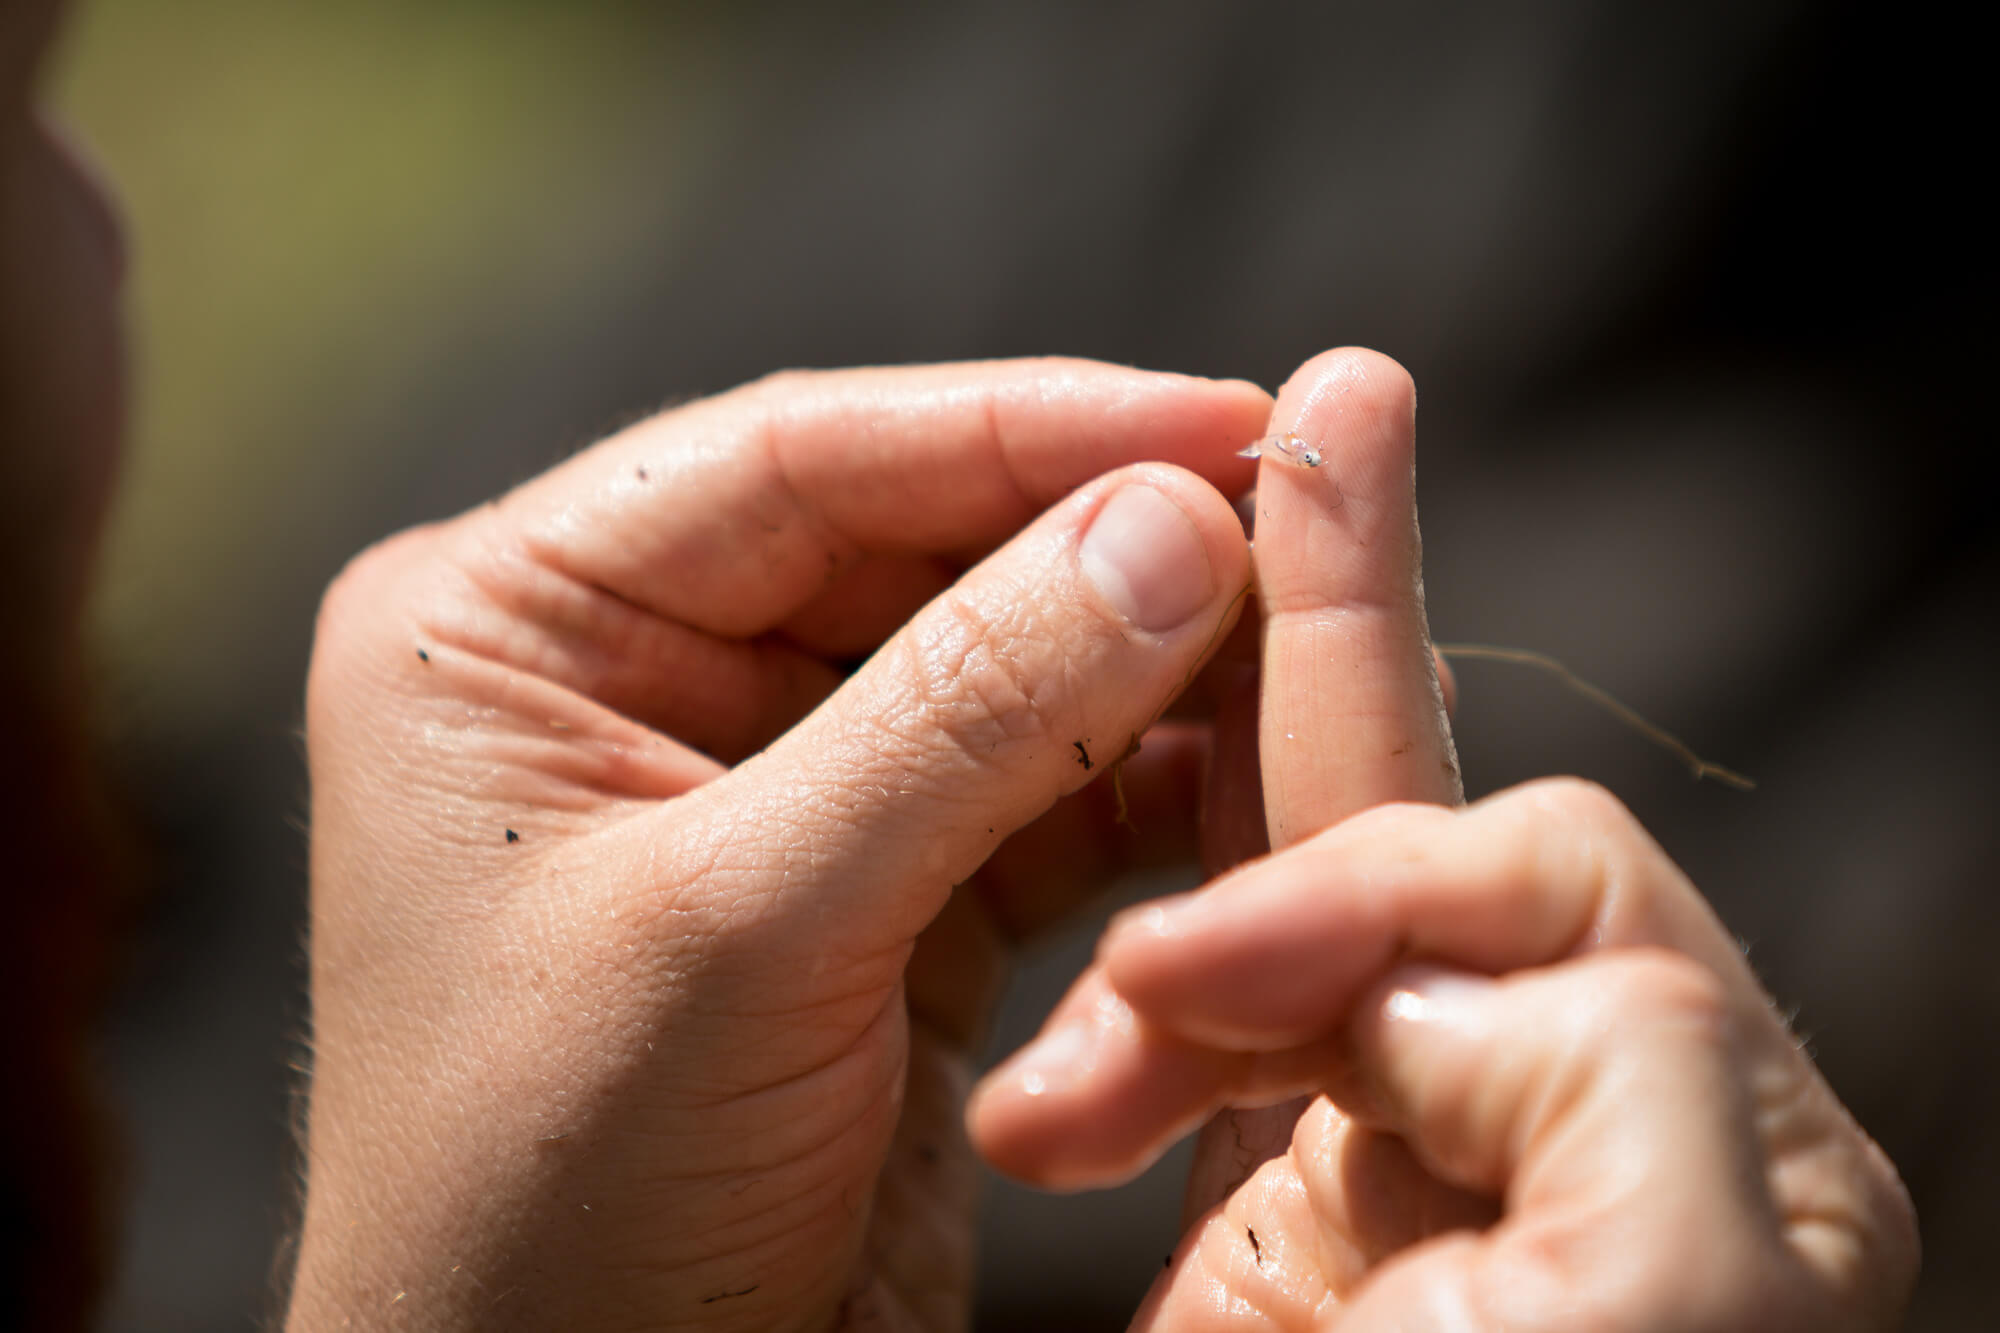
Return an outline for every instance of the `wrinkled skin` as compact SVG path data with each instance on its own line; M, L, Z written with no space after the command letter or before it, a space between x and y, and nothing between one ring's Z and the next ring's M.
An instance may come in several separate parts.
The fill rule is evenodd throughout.
M1006 949L1133 865L1192 856L1203 733L1198 719L1153 726L1239 616L1250 573L1245 538L1228 499L1253 473L1234 453L1263 427L1270 401L1257 389L1066 361L779 377L636 427L493 505L393 540L359 558L327 595L308 695L313 821L315 1046L307 1206L292 1323L313 1329L351 1313L417 1327L962 1327L970 1291L972 1159L960 1124L972 1043L995 996ZM1120 826L1106 769L1145 735L1118 782L1141 837ZM1116 541L1139 557L1128 578L1105 562Z
M971 1143L1005 1170L1061 1187L1119 1179L1218 1110L1191 1189L1197 1223L1138 1316L1139 1327L1539 1327L1586 1307L1614 1326L1889 1326L1914 1272L1915 1236L1896 1177L1797 1052L1700 899L1613 801L1579 784L1524 789L1457 814L1457 769L1421 607L1408 376L1380 356L1346 351L1309 362L1273 405L1254 389L1063 361L786 376L647 422L485 509L394 539L357 560L327 596L310 688L317 1063L293 1326L963 1328L970 1302ZM1128 866L1197 852L1216 867L1279 848L1195 897L1121 922L1038 1044L990 1078L959 1131L970 1051L1011 946ZM1234 450L1270 428L1303 434L1326 455L1321 471L1266 461L1257 499L1259 621L1232 637L1253 575L1232 497L1251 479ZM1716 1272L1698 1305L1667 1277L1693 1261ZM1116 787L1095 778L1143 734Z
M488 509L393 540L355 563L328 596L311 687L318 1068L294 1327L962 1327L970 1296L971 1146L959 1127L971 1050L1012 946L1130 867L1201 853L1214 870L1281 849L1206 893L1123 920L1042 1043L988 1081L971 1114L980 1149L1025 1177L1070 1185L1114 1179L1214 1112L1190 1191L1196 1223L1139 1314L1138 1327L1892 1327L1915 1268L1915 1231L1895 1174L1811 1070L1696 893L1610 797L1576 783L1532 786L1463 812L1420 605L1407 379L1381 359L1346 353L1307 366L1267 422L1317 445L1327 476L1264 468L1256 586L1265 620L1231 642L1250 573L1229 502L1249 481L1232 450L1268 426L1257 390L1063 362L774 381L636 429ZM5 684L17 706L5 771L22 953L0 971L20 992L6 1065L38 1099L7 1102L8 1188L39 1225L1 1286L21 1327L81 1326L102 1276L94 1111L77 1056L108 928L102 813L82 755L78 624L118 455L123 402L119 229L102 190L30 103L55 4L0 6L0 474ZM1218 650L1235 658L1168 724L1157 720ZM1109 576L1102 527L1145 558ZM1116 789L1090 780L1144 734Z
M1000 1165L1027 1179L1075 1187L1122 1179L1210 1112L1188 1199L1194 1223L1133 1323L1136 1330L1884 1329L1897 1327L1917 1269L1914 1217L1893 1167L1846 1113L1794 1040L1702 898L1613 797L1580 781L1539 782L1457 811L1456 759L1429 667L1411 473L1414 399L1406 378L1380 359L1334 353L1306 366L1279 395L1272 426L1320 445L1330 474L1265 464L1256 523L1262 628L1261 781L1271 855L1193 895L1126 913L1038 1040L983 1084L972 1111L975 1142ZM1251 849L1238 821L1235 847L1211 850L1211 864Z

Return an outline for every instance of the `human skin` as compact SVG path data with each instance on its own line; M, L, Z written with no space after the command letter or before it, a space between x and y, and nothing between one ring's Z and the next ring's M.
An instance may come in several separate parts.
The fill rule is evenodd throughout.
M1011 944L1136 864L1192 857L1201 750L1199 724L1153 725L1238 617L1250 575L1246 540L1230 501L1255 471L1234 453L1263 428L1271 402L1259 389L1062 360L780 377L655 419L462 518L397 537L357 559L326 596L307 696L313 807L312 970L315 1060L292 1327L754 1328L963 1327L969 1303L974 1167L960 1122L975 1042ZM1120 825L1106 769L1145 735L1119 781L1140 837Z
M1307 367L1278 406L1276 425L1313 431L1359 504L1334 519L1310 477L1267 474L1259 529L1265 802L1255 801L1257 688L1225 690L1214 771L1246 778L1198 792L1201 730L1163 724L1122 772L1142 843L1125 839L1106 793L1067 766L1146 728L1228 631L1244 555L1220 501L1248 478L1228 450L1262 428L1257 391L1069 363L787 380L655 423L478 514L398 539L356 564L329 598L312 684L317 1079L294 1327L962 1327L970 1289L970 1160L957 1124L971 1050L1010 946L1130 866L1186 856L1197 800L1216 867L1257 853L1260 815L1282 853L1196 899L1122 922L1089 977L1121 1018L1085 1070L1043 1060L1043 1092L1022 1101L1020 1062L992 1080L974 1119L986 1150L1024 1175L1071 1184L1114 1177L1210 1110L1329 1089L1305 1114L1227 1111L1191 1189L1204 1214L1139 1314L1138 1327L1575 1327L1891 1327L1915 1268L1915 1230L1894 1172L1811 1071L1700 899L1613 800L1575 783L1524 789L1464 814L1397 805L1315 832L1376 801L1456 798L1422 624L1407 495L1369 480L1407 474L1406 379L1380 359L1349 355ZM0 5L0 468L5 690L17 707L6 766L20 956L0 969L19 994L6 1065L36 1099L7 1101L7 1188L37 1224L0 1283L20 1327L82 1326L101 1275L94 1101L77 1058L107 936L103 824L80 744L79 619L118 455L123 399L118 223L94 178L29 104L58 5ZM1134 486L1167 496L1200 544L1206 578L1163 630L1128 618L1197 581L1168 565L1092 583L1084 533ZM899 632L977 553L1031 529ZM847 663L893 633L889 649L836 693ZM1108 525L1143 534L1149 500ZM679 497L646 494L648 458ZM1100 479L1139 457L1182 463Z
M971 1158L958 1127L971 1047L1009 945L1138 859L1184 857L1199 801L1214 862L1254 853L1256 814L1280 849L1191 900L1122 923L1049 1029L1060 1034L993 1075L970 1113L974 1141L1005 1170L1069 1188L1119 1178L1218 1108L1329 1091L1246 1182L1227 1160L1194 1183L1217 1193L1139 1314L1139 1326L1530 1326L1594 1301L1612 1323L1720 1328L1775 1312L1888 1327L1914 1271L1915 1237L1896 1177L1797 1052L1700 900L1614 802L1580 783L1522 790L1463 813L1420 601L1409 379L1387 359L1349 351L1309 362L1272 408L1254 389L1061 361L779 378L646 424L487 508L392 541L359 559L328 594L308 699L314 802L316 1076L293 1327L963 1327L970 1303ZM1261 703L1246 710L1242 664L1220 684L1215 773L1261 764L1260 782L1198 786L1201 727L1153 722L1227 636L1251 573L1230 496L1250 479L1232 450L1268 426L1311 433L1329 459L1324 472L1263 471L1257 524ZM1140 839L1119 830L1100 770L1138 732L1149 740L1122 775ZM1112 532L1147 551L1131 578L1104 572ZM1716 1275L1700 1309L1683 1299L1689 1261ZM850 679L839 666L887 640Z
M1266 462L1259 488L1257 567L1263 622L1262 789L1270 843L1281 849L1196 893L1124 913L1039 1038L981 1084L970 1112L974 1141L994 1163L1026 1180L1074 1189L1123 1180L1212 1113L1191 1184L1193 1223L1132 1324L1145 1333L1185 1330L1888 1329L1898 1327L1918 1263L1914 1215L1892 1165L1839 1105L1698 893L1614 797L1574 779L1534 783L1461 810L1446 712L1430 679L1411 475L1415 399L1406 375L1383 359L1337 352L1307 365L1278 396L1272 429L1299 434L1327 455L1322 472Z

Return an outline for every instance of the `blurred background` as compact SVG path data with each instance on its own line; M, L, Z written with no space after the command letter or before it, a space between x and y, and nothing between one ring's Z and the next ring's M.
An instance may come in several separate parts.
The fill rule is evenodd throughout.
M1598 778L1624 797L1715 901L1857 1115L1899 1162L1919 1201L1928 1253L1913 1329L1990 1328L1989 1248L2000 1233L1995 865L1994 528L1975 464L1992 440L1972 401L1994 347L1976 302L1991 228L1970 202L1973 44L1941 23L1839 3L1255 3L673 4L584 0L92 1L73 18L55 70L54 97L118 185L131 223L141 396L96 617L106 742L147 826L154 885L103 1050L133 1148L111 1330L248 1330L267 1312L270 1260L286 1216L289 1068L304 1029L302 683L317 595L348 555L397 528L473 505L639 414L779 368L1058 352L1276 383L1320 347L1364 342L1401 358L1422 389L1420 487L1434 633L1550 652L1760 785L1751 795L1705 784L1544 677L1485 662L1461 666L1460 746L1472 795L1558 770ZM980 1328L1119 1329L1173 1238L1180 1157L1124 1192L1055 1200L993 1184ZM1017 1043L1091 945L1086 921L1024 970L994 1049Z

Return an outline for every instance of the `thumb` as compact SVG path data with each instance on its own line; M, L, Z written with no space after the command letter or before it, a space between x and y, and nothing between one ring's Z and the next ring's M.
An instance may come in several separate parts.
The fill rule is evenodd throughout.
M875 957L907 945L1001 841L1115 763L1178 694L1240 609L1248 579L1247 547L1230 504L1202 479L1172 465L1142 464L1100 479L1063 501L922 610L849 681L777 743L716 781L661 808L669 828L648 827L644 855L697 858L674 877L708 907L726 909L731 936L770 960Z

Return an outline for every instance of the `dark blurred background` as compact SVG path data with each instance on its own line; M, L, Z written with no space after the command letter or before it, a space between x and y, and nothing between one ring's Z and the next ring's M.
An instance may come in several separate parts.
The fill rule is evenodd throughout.
M155 886L104 1050L133 1146L113 1331L247 1329L265 1308L269 1259L285 1214L288 1058L301 1031L305 792L297 725L316 596L347 555L395 528L473 504L639 413L780 367L1063 352L1276 383L1320 347L1365 342L1401 358L1422 390L1420 486L1434 632L1550 652L1761 785L1750 795L1704 784L1546 679L1501 665L1463 665L1459 735L1471 795L1546 772L1582 772L1619 791L1712 897L1850 1105L1899 1162L1920 1204L1928 1256L1913 1329L1989 1328L2000 1165L1993 798L1995 533L1973 386L1991 382L1986 218L1966 182L1990 174L1971 38L1925 11L1820 3L1210 3L869 5L187 0L92 0L70 29L58 99L118 183L134 227L142 402L97 616L107 740L152 837ZM1179 1157L1126 1192L1057 1201L994 1185L981 1328L1119 1329L1172 1238ZM995 1048L1018 1041L1090 945L1086 922L1027 969Z

